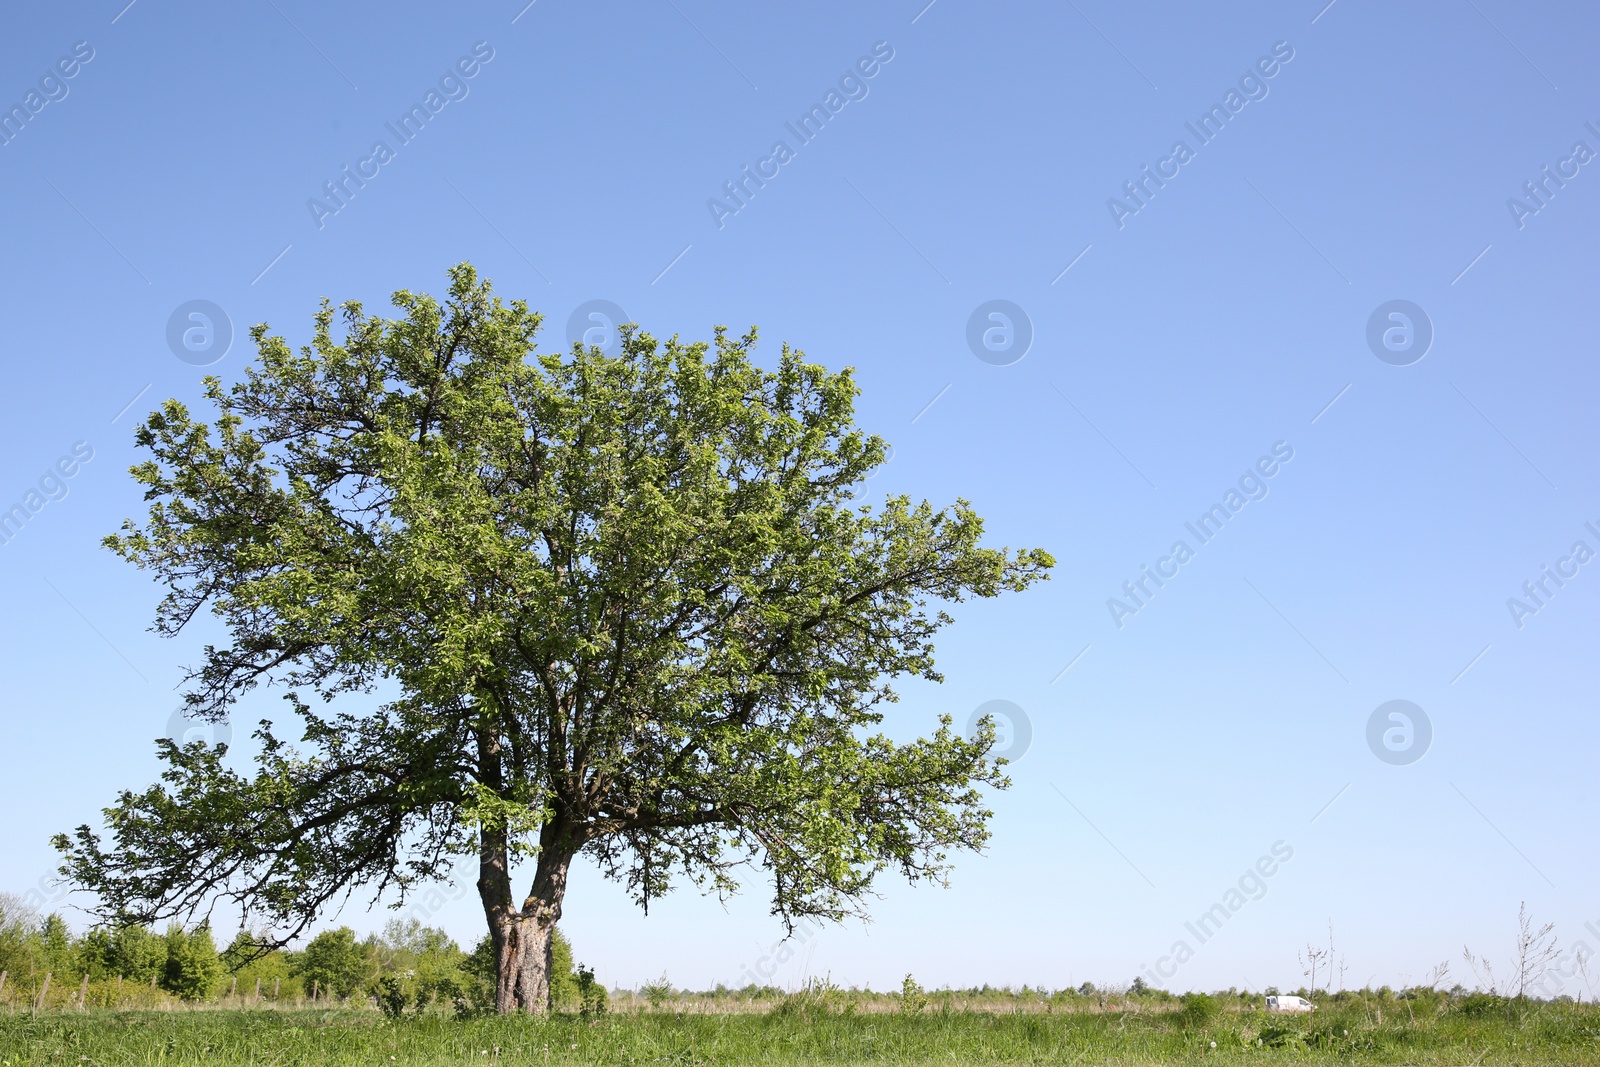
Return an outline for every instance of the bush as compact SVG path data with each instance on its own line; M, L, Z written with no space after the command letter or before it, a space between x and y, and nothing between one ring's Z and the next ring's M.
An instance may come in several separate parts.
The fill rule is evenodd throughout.
M412 998L419 1010L435 1002L451 1004L459 997L468 997L474 992L473 983L456 965L446 966L440 961L435 961L434 965L420 967L416 973Z
M580 964L576 972L576 984L580 999L580 1013L585 1016L604 1015L608 1009L608 994L604 986L596 981L594 971Z
M164 975L169 952L166 941L141 925L131 925L110 929L101 928L89 931L80 943L80 953L86 970L95 978L120 977L127 981L146 985L154 978L158 979Z
M1191 1028L1204 1028L1214 1021L1220 1010L1219 1005L1210 995L1203 993L1188 993L1183 995L1180 1015L1185 1026Z
M916 982L912 974L908 973L904 977L899 997L899 1007L902 1012L921 1013L929 1002L920 984Z
M582 997L574 970L571 946L559 929L551 929L551 966L549 980L550 986L549 993L551 1010L555 1012L570 1013L582 1011Z
M388 1019L398 1019L404 1014L408 999L401 980L392 976L385 976L378 979L378 1005Z
M27 974L43 969L38 958L36 939L37 916L22 899L9 894L0 894L0 969L8 972L14 981Z
M346 926L316 935L307 946L299 961L299 975L307 988L321 995L335 995L344 999L365 985L373 969L369 963L366 951L356 941L354 931Z
M222 972L222 966L208 925L203 923L191 932L185 932L180 924L172 923L166 934L166 959L161 982L162 987L187 1001L194 1001L208 998Z
M640 995L650 1002L652 1010L659 1010L662 1003L673 995L674 988L664 972L658 979L644 983L639 988Z
M298 979L293 977L289 955L280 951L264 951L261 938L242 929L221 955L221 963L237 982L237 989L240 997L253 998L258 992L262 998L285 997L292 998L303 993Z
M1473 993L1461 999L1455 1006L1455 1011L1464 1016L1474 1018L1509 1017L1512 1013L1512 1002L1507 998L1490 993Z

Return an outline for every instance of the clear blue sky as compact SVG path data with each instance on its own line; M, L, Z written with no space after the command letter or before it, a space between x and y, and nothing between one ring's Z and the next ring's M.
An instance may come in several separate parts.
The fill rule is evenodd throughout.
M0 401L0 506L39 504L0 552L0 890L27 892L55 863L46 841L157 774L154 752L206 633L166 642L147 633L159 590L97 543L144 506L130 478L133 424L163 397L196 398L201 374L241 375L255 322L303 343L318 298L361 299L378 311L395 288L441 290L446 266L464 259L547 314L552 346L585 301L610 300L656 335L760 324L768 357L786 340L825 364L859 368L862 422L896 448L872 491L975 501L996 544L1046 546L1060 561L1053 581L1020 597L963 606L940 645L945 686L907 685L886 726L906 738L994 699L1023 708L1033 736L995 810L993 849L960 859L951 888L908 890L886 877L872 923L816 933L774 980L828 973L842 983L1121 983L1160 965L1171 989L1300 984L1295 949L1333 929L1352 983L1413 981L1463 945L1504 955L1520 900L1571 942L1597 924L1595 652L1600 563L1572 556L1575 541L1600 552L1595 436L1594 243L1600 207L1600 98L1591 54L1600 16L1578 5L1469 0L1398 8L1365 0L1146 6L906 0L752 7L701 0L365 5L100 0L20 8L0 39L0 105L20 105L0 147L4 375ZM563 924L605 981L737 982L780 936L759 877L727 908L683 890L644 917L588 868L576 875ZM175 357L168 319L190 300L214 302L233 324L232 350L207 369ZM1422 708L1432 732L1421 760L1388 763L1368 743L1369 718L1392 699ZM991 300L1010 301L1031 323L1031 348L977 357L967 320ZM1293 851L1227 919L1203 944L1187 928L1281 842ZM1402 352L1368 345L1368 319L1396 299L1422 309L1433 337L1419 361L1416 315ZM1208 544L1186 529L1245 478L1238 509ZM432 917L469 944L482 928L471 892ZM437 111L407 143L390 130L433 89ZM1135 603L1122 592L1147 566L1177 572ZM748 168L768 174L741 205L723 191ZM816 104L830 117L808 142L791 130ZM1545 565L1576 574L1527 600ZM351 908L338 921L373 930L388 916ZM265 693L239 721L279 710Z

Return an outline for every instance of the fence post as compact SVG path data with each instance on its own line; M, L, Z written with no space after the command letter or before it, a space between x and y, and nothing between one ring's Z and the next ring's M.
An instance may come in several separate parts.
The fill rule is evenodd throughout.
M89 977L86 971L82 979L77 997L79 1011L86 1009L86 997L89 980Z
M317 1001L319 989L319 980L314 978L313 985L312 997L311 999L313 1004ZM48 974L46 981L48 984Z
M258 975L255 982L255 989L253 999L254 1002L259 1002L261 998L261 977Z
M275 978L274 982L272 999L276 1002L279 998L279 984L282 979Z
M35 1004L35 1012L42 1010L49 987L51 979L51 972L47 971L44 978L38 997Z
M4 988L6 983L7 974L8 972L4 970L0 970L0 995L3 995Z
M121 1002L121 993L123 980L123 976L119 974L116 977L113 996L114 1002L113 1007L120 1008Z
M229 996L230 1001L236 997L237 989L237 975L233 975Z

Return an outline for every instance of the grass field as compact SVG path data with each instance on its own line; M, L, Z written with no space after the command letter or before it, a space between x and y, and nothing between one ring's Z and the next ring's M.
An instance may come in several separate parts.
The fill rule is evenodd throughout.
M1588 1004L1491 1002L1423 1014L1390 1004L1390 1011L1357 1001L1330 1005L1308 1018L1229 1009L1199 1021L1181 1010L856 1012L792 1000L764 1013L623 1012L592 1018L458 1020L446 1014L427 1014L390 1021L371 1009L296 1009L56 1012L0 1014L0 1065L207 1065L663 1064L687 1067L698 1064L1266 1064L1289 1063L1476 1065L1515 1064L1600 1064L1600 1009Z

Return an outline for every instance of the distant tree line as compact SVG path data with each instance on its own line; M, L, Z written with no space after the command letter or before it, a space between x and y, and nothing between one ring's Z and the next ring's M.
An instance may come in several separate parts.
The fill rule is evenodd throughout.
M389 1015L438 1008L469 1015L493 1008L496 964L488 936L467 953L445 932L414 919L389 921L382 933L361 938L349 927L324 930L299 949L263 951L248 931L241 931L221 949L209 924L168 926L164 932L137 925L95 927L77 936L58 913L40 917L14 897L0 894L0 1002L15 1005L156 1007L165 1002L374 1002ZM554 946L553 988L556 1010L594 1014L605 1011L608 996L589 968L575 967L570 944L558 930Z

